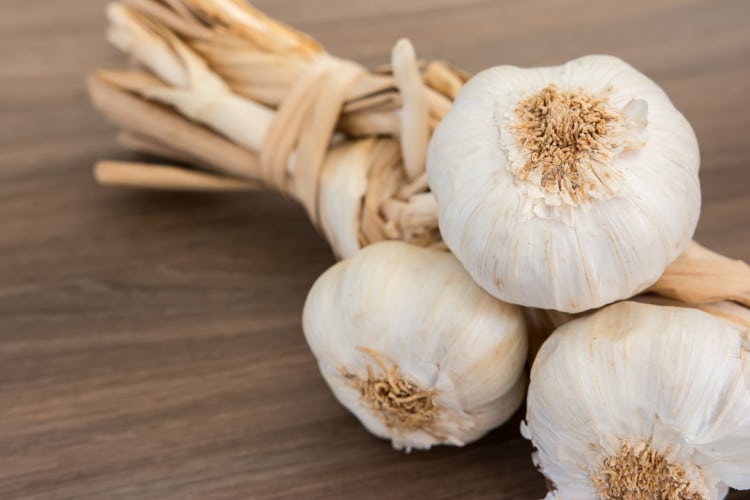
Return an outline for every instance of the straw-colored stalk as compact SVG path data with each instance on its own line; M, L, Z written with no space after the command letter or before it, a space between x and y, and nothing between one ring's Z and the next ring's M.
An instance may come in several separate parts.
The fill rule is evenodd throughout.
M329 56L309 43L309 36L291 36L289 29L261 29L253 23L267 18L252 15L254 34L244 48L267 56L266 45L274 50L270 55L305 62L304 69L289 86L284 101L275 109L236 93L178 34L200 40L213 39L194 18L157 2L143 0L110 5L108 12L112 25L108 37L118 47L129 54L139 66L149 71L98 71L90 80L89 89L98 108L127 131L120 141L131 148L213 168L228 174L261 183L297 198L325 232L348 234L330 238L349 242L341 249L333 241L336 254L348 255L369 242L397 238L428 245L435 243L437 223L423 173L431 114L437 114L433 126L449 107L450 100L422 83L412 45L406 40L394 51L398 84L392 77L371 74L358 65ZM347 125L371 135L393 134L412 149L409 176L402 166L399 149L387 139L365 141L357 147L347 145L335 128ZM349 94L371 76L371 81L389 81L387 107L380 96L357 95L348 101ZM239 13L204 11L221 3L201 3L202 7L184 2L189 10L211 19L230 19ZM154 187L140 175L128 175L122 167L116 173L127 178L101 177L104 182L132 185L140 178L146 187ZM286 44L278 40L258 45L265 33L291 38ZM337 230L331 221L341 221L345 213L351 230ZM408 94L403 111L396 107L400 87ZM194 124L201 124L218 133L208 140L208 131ZM366 150L379 153L373 158L355 153ZM226 33L217 25L218 40L226 40ZM383 86L370 85L377 95L383 93ZM248 17L241 18L242 31L247 30ZM342 112L352 100L354 112ZM204 141L216 146L204 151ZM218 189L216 182L209 182L207 188ZM344 155L346 168L338 168Z

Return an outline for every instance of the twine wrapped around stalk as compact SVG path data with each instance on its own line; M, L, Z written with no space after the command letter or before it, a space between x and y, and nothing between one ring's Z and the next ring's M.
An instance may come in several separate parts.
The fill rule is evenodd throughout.
M412 45L404 39L393 50L393 69L373 74L357 64L330 56L310 37L276 23L244 3L229 1L182 1L128 0L109 6L110 40L148 71L100 71L89 77L89 89L96 107L126 131L119 139L126 147L152 153L248 181L253 188L260 184L294 197L304 205L311 219L320 227L339 256L348 256L366 244L387 239L405 239L424 246L439 242L434 198L428 194L424 163L429 134L450 107L451 99L467 76L443 63L429 64L423 83ZM97 178L104 183L166 188L171 178L179 176L178 188L200 189L204 180L208 189L241 188L215 177L193 177L187 183L174 167L162 166L153 172L160 180L146 179L143 165L104 163L97 166Z
M425 168L426 143L469 75L443 62L418 63L411 43L403 39L394 46L390 68L370 72L358 64L329 55L312 37L274 21L241 0L123 0L109 6L109 41L131 56L137 69L124 71L99 71L90 76L87 85L96 108L124 130L117 138L127 148L160 156L187 166L102 161L96 165L96 178L103 184L162 189L221 190L274 189L299 201L330 243L337 256L348 257L367 244L394 238L425 246L442 247L437 222L437 204L428 186ZM733 261L693 243L649 291L674 301L695 306L750 327L745 309L750 307L750 267L739 261ZM571 317L554 311L529 310L533 353L552 329Z

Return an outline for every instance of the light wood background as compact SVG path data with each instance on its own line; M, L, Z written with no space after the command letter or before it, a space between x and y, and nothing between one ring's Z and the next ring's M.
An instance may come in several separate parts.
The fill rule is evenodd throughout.
M92 68L123 66L125 59L104 43L104 2L94 0L0 1L0 499L38 499L447 498L533 499L543 496L545 484L530 464L530 446L518 436L518 417L480 442L462 449L443 448L425 453L400 454L370 435L331 397L301 336L300 314L305 294L316 277L334 261L330 252L295 203L269 193L226 195L149 193L102 189L95 186L89 169L98 157L129 158L114 144L113 129L91 110L83 89L83 75ZM729 255L750 261L750 3L746 0L569 0L377 0L258 0L266 11L317 36L334 53L374 65L386 62L391 44L400 36L411 36L422 58L445 58L471 71L502 62L526 65L555 64L589 52L619 55L661 83L694 126L702 147L703 214L697 240Z

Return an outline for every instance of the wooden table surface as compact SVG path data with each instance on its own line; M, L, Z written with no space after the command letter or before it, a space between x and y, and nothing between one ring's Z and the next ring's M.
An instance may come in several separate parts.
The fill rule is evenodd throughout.
M530 463L531 446L518 436L519 416L473 446L402 454L367 433L331 396L302 337L299 316L308 287L334 260L298 205L273 194L168 194L97 188L90 171L97 158L133 158L114 145L114 130L92 111L83 88L83 75L92 68L123 66L126 59L104 42L104 3L98 0L4 0L0 5L0 402L0 498L98 499L235 498L472 498L531 499L543 496L545 485ZM696 239L724 253L750 261L750 3L746 0L630 0L626 2L594 0L381 0L377 2L334 0L265 0L256 2L269 13L317 36L333 53L374 65L386 62L392 42L403 35L411 37L423 58L445 58L472 72L493 64L546 65L588 53L611 53L622 57L661 83L693 125L701 143L704 208Z

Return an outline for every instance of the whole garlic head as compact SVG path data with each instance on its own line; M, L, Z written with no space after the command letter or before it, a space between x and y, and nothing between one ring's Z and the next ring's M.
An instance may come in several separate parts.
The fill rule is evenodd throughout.
M631 296L653 284L691 240L700 212L699 161L698 143L689 124L655 83L617 57L587 56L556 67L524 69L506 65L482 71L466 84L430 142L427 164L429 184L438 201L440 230L445 242L474 278L488 292L506 302L576 313Z
M318 361L321 372L339 402L354 414L371 433L391 441L396 449L426 449L437 444L463 445L477 439L491 429L505 422L521 404L527 384L523 369L527 353L526 333L521 308L499 302L478 287L450 253L422 248L399 242L384 242L371 245L326 271L312 287L304 307L303 324L306 339Z
M526 427L521 430L537 449L535 462L556 488L547 497L561 499L708 499L723 498L729 488L750 489L750 341L747 331L741 331L715 317L699 310L625 302L612 305L594 314L563 325L545 342L533 364L527 403Z

